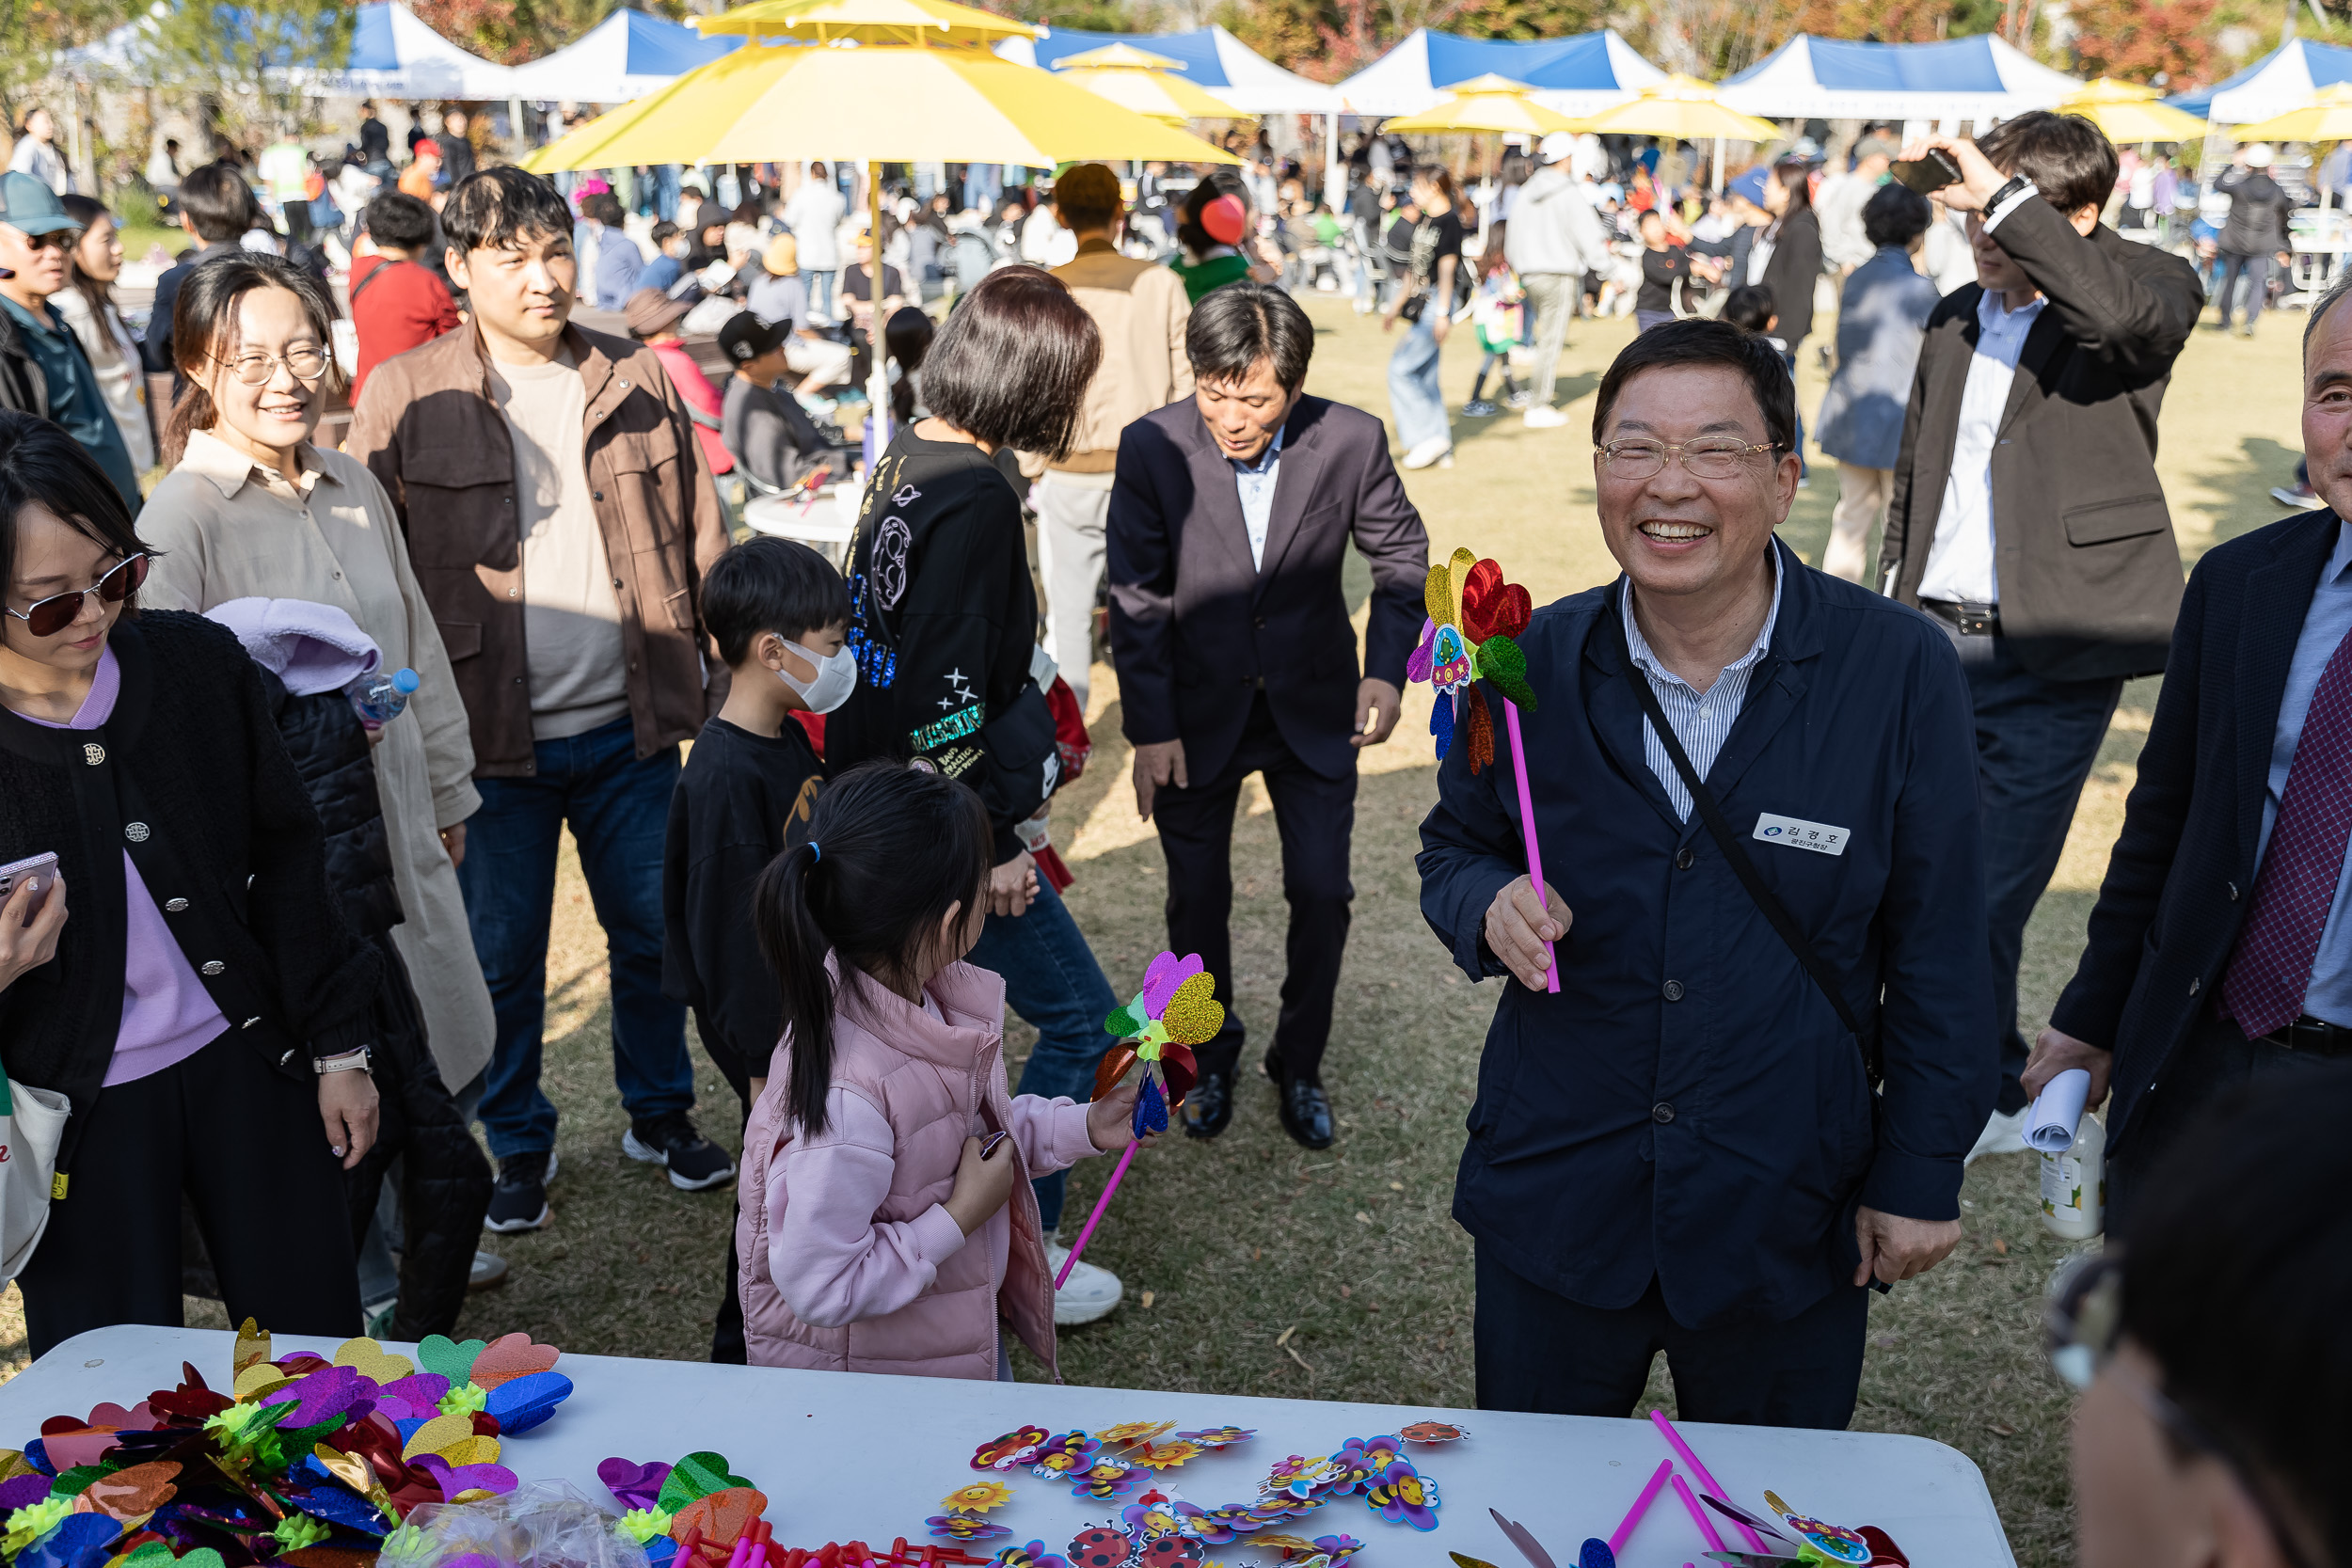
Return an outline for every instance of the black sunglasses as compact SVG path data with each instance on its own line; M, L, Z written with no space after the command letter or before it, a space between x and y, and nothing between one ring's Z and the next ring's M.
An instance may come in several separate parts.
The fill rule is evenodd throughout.
M90 588L55 594L34 602L25 612L8 609L7 613L25 622L32 635L43 638L55 636L68 628L81 614L87 596L95 594L103 603L119 604L143 584L152 560L145 551L133 554L101 576Z
M2122 1260L2119 1251L2082 1254L2066 1262L2053 1278L2045 1316L2049 1359L2058 1374L2074 1388L2085 1391L2112 1361L2122 1338ZM2118 1381L2178 1446L2223 1464L2255 1505L2290 1568L2312 1568L2312 1560L2280 1503L2235 1444L2225 1441L2159 1388L2124 1369L2117 1369Z

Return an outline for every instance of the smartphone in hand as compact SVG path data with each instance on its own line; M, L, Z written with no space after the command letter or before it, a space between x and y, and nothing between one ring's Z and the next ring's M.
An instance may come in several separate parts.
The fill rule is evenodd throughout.
M57 855L54 852L47 852L0 867L0 904L5 904L20 885L28 885L31 891L24 923L28 927L42 910L56 879Z
M1941 149L1931 148L1922 159L1896 161L1889 166L1889 174L1906 187L1921 195L1929 195L1961 182L1963 176L1957 162Z

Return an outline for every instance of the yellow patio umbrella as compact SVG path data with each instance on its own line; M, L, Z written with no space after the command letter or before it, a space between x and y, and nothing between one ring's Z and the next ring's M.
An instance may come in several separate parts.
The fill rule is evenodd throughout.
M2306 104L2265 120L2229 127L2226 134L2239 142L2283 142L2329 143L2352 139L2352 84L2340 83L2319 89Z
M1583 128L1581 121L1534 102L1528 85L1491 72L1451 87L1449 98L1424 111L1385 120L1383 130L1410 134L1518 134L1536 138L1556 132L1575 132Z
M2201 139L2210 132L2207 122L2191 114L2158 102L2158 89L2105 77L2091 81L2056 105L2058 113L2078 115L2090 119L2111 141L2120 144L2153 142L2181 142Z
M1184 70L1184 62L1120 42L1064 57L1055 64L1055 73L1060 80L1074 83L1108 101L1155 119L1181 127L1187 119L1244 118L1238 109L1202 87L1173 73Z
M1597 135L1643 135L1689 141L1715 138L1764 143L1781 135L1774 123L1733 110L1718 103L1716 86L1687 75L1677 74L1640 90L1635 97L1586 119L1580 128Z
M1050 72L1005 60L989 51L993 38L1037 35L1039 29L945 0L762 0L717 18L698 19L705 31L753 34L743 46L560 138L527 160L533 171L672 164L700 165L823 159L867 164L873 231L881 232L882 164L950 159L1048 167L1083 159L1152 159L1194 163L1239 161L1200 137L1125 109ZM887 367L877 355L871 397L879 429L886 429Z

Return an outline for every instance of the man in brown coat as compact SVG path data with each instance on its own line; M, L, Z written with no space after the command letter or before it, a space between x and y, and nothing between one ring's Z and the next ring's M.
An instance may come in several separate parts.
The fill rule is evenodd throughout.
M1166 265L1122 256L1114 245L1122 207L1119 177L1102 164L1081 164L1061 172L1054 186L1057 217L1079 241L1076 257L1053 271L1094 320L1104 341L1102 364L1089 384L1073 451L1039 476L1032 494L1039 515L1039 568L1045 586L1047 627L1044 643L1084 709L1089 686L1093 615L1104 571L1106 520L1120 431L1133 420L1192 395L1195 378L1184 347L1190 307L1182 280Z
M674 1186L691 1191L731 1180L732 1162L696 1132L682 1008L661 996L661 862L668 801L679 770L678 743L693 736L723 692L708 688L697 607L700 573L728 544L720 506L683 404L648 348L567 325L579 277L564 198L542 179L505 167L477 173L453 187L442 214L451 279L469 296L470 325L384 363L367 379L347 445L389 491L469 717L482 809L471 820L459 872L472 935L497 1016L496 1050L481 1088L479 1113L501 1169L486 1225L503 1232L547 1224L558 1113L539 1088L546 964L560 830L568 824L610 948L615 1080L632 1122L622 1147L631 1158L666 1165Z

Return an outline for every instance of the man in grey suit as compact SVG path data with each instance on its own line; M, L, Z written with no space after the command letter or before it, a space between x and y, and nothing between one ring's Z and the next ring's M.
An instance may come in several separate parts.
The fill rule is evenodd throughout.
M1906 421L1880 564L1884 591L1943 621L1962 657L1975 710L2002 1090L1977 1153L2022 1150L2026 1049L2016 1026L2015 983L2024 927L2055 868L2084 784L2127 677L2162 672L2184 585L2179 552L2154 466L2158 416L2171 368L2201 310L2202 292L2187 261L2122 238L2098 222L2118 173L2115 149L2089 119L2037 110L2004 122L1979 143L1934 135L1905 150L1914 160L1939 149L1956 163L1962 178L1940 192L1949 209L1967 214L1979 280L1947 296L1930 319Z

